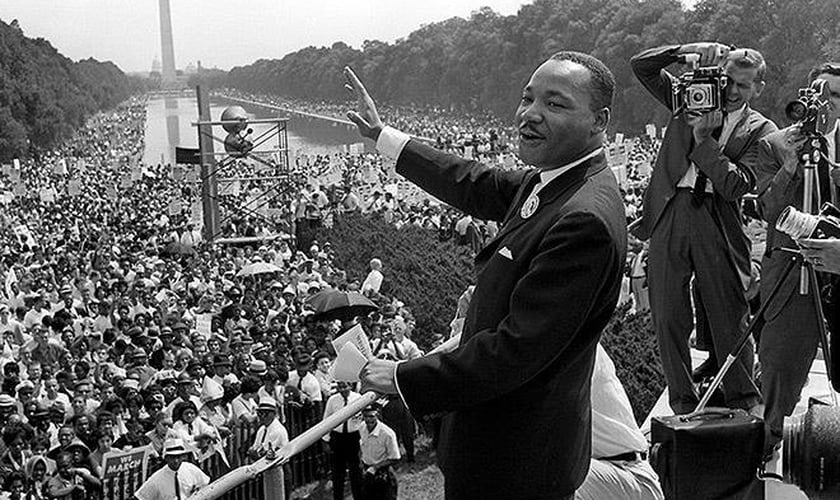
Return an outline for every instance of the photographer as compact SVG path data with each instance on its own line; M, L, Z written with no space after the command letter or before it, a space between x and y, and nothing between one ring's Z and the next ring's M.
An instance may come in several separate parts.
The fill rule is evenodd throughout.
M749 102L760 94L764 87L765 62L761 54L753 49L733 49L714 42L662 47L643 51L630 61L635 75L650 93L675 113L672 88L685 83L665 69L687 55L696 54L701 68L721 67L728 81L722 94L714 89L722 83L718 77L693 85L684 85L683 93L689 108L700 109L705 96L710 102L706 112L680 111L670 120L644 199L642 219L633 232L642 240L650 239L649 262L650 304L672 408L677 415L691 412L699 401L691 376L691 362L688 341L694 322L689 286L693 276L696 291L701 300L711 338L713 358L724 359L746 327L748 308L745 292L750 280L750 243L741 225L740 198L753 189L755 181L754 166L760 138L776 130L772 122L749 106ZM728 407L751 409L759 404L759 393L752 380L753 350L749 345L723 379L724 396Z
M813 296L798 293L800 273L795 271L790 274L765 312L765 323L759 348L759 357L762 368L761 380L763 397L766 407L764 414L767 439L765 443L767 452L781 440L784 416L791 414L800 396L819 342L819 320ZM791 238L775 229L776 221L784 208L791 205L801 210L803 202L803 184L802 163L799 153L807 139L800 124L794 124L763 139L760 143L757 171L759 211L768 224L767 235L767 250L762 263L761 297L764 301L779 278L785 265L790 260L790 254L775 250L779 248L797 248ZM813 206L832 200L832 184L828 159L836 163L838 157L836 121L840 115L840 64L822 64L809 73L809 83L819 78L827 81L831 94L831 105L829 111L829 132L821 141L824 146L817 168ZM836 244L829 241L805 242L804 255L811 259L818 271L840 271L840 262L837 258Z

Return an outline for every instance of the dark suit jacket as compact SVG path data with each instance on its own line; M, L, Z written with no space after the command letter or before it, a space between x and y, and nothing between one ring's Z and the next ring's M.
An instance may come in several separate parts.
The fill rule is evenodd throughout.
M538 179L538 171L504 172L450 155L410 140L399 157L396 170L441 200L479 218L506 221L496 238L476 256L477 282L466 317L460 348L451 353L429 356L398 365L397 383L410 411L416 415L446 414L438 457L448 485L474 499L524 499L559 498L576 490L587 473L590 456L590 380L597 342L617 303L626 249L624 208L616 182L602 154L564 173L540 192L541 206L528 220L520 218L520 206Z
M768 223L766 241L766 250L762 265L761 296L766 298L779 278L785 265L793 257L790 253L772 250L782 247L795 249L797 246L790 237L775 228L776 221L785 207L793 206L801 210L803 203L803 178L801 169L797 168L794 174L790 174L784 169L781 151L784 147L784 130L780 130L760 140L757 168L758 180L758 206L761 216ZM774 320L783 309L799 286L800 273L797 267L788 277L765 312L765 319ZM816 318L791 318L793 326L800 328L816 328ZM826 170L828 166L823 158L817 167ZM813 203L814 210L818 208L815 195ZM830 200L822 199L823 203Z
M748 107L721 153L717 141L710 139L697 146L693 146L693 129L685 121L683 115L678 115L670 120L644 198L642 219L634 231L635 235L644 240L651 236L667 205L676 192L676 186L692 162L712 181L714 192L714 203L719 226L727 241L729 253L746 289L750 279L750 242L742 228L740 202L743 195L753 190L756 182L755 168L758 152L758 142L760 138L776 130L775 124L760 113ZM671 110L671 83L676 78L665 69L677 61L678 46L665 46L644 51L632 58L631 65L636 77L654 97Z

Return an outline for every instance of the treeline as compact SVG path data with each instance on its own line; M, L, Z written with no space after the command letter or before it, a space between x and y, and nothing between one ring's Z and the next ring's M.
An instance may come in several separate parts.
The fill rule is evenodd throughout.
M24 157L55 145L83 123L88 116L96 111L109 108L126 99L140 83L129 78L113 63L87 59L75 63L62 55L47 40L27 38L15 20L9 25L0 20L0 160L5 162L17 157Z
M337 41L331 48L306 48L277 60L259 60L249 66L232 68L226 83L242 90L329 101L346 101L346 92L342 87L341 68L348 64L356 69L377 100L398 103L429 104L471 110L489 110L505 120L513 115L522 87L538 63L559 49L589 52L604 61L614 71L618 85L612 129L640 133L646 123L664 124L668 114L651 99L632 75L628 59L643 49L663 44L714 41L761 50L768 62L767 89L754 105L782 124L784 105L806 81L807 70L817 62L840 59L840 0L701 0L689 11L677 0L536 0L511 16L502 16L484 7L467 19L455 18L427 25L392 44L366 40L360 51Z

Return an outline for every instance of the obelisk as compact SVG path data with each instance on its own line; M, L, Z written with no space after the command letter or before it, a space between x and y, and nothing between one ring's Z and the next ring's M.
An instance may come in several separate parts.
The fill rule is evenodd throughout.
M175 66L170 7L169 0L159 0L160 22L161 47L162 53L162 78L161 85L162 89L170 89L177 88L177 82Z

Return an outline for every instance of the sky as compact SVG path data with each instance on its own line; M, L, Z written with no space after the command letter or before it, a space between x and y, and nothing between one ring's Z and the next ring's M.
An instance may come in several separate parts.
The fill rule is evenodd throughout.
M339 40L359 49L365 40L379 40L390 42L406 36L423 25L458 16L465 18L480 7L489 6L502 15L516 14L520 6L531 0L414 0L408 1L382 0L170 0L176 65L180 69L190 62L201 61L202 66L226 69L251 63L260 58L281 58L286 54L307 46L329 46ZM155 58L160 59L159 0L0 0L0 20L7 23L17 19L26 36L46 39L64 55L74 60L93 58L113 61L125 72L149 71Z

